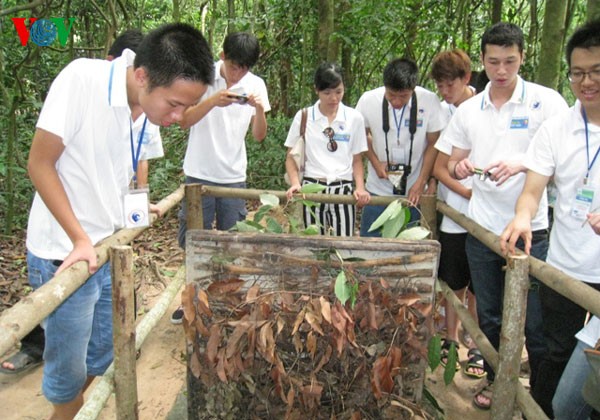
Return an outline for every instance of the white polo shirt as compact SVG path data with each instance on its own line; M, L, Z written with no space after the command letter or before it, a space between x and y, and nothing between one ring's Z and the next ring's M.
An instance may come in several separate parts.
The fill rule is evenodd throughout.
M329 182L344 180L353 181L353 157L367 150L367 144L366 133L362 116L359 112L340 103L336 116L333 122L329 125L328 118L319 111L319 100L313 106L308 108L307 121L305 136L305 153L306 159L305 176L320 179L325 179ZM294 146L299 136L302 109L295 116L286 139L285 146L290 148ZM333 128L335 134L333 138L338 146L336 152L330 152L327 148L330 139L322 132L329 127Z
M498 110L492 103L489 96L490 82L484 91L461 104L443 134L444 141L458 148L470 151L469 159L476 168L483 168L495 161L508 161L521 163L533 136L543 121L556 114L566 110L568 106L562 97L555 91L537 84L524 81L519 77L511 99ZM473 192L469 205L468 215L480 225L499 235L514 216L514 208L525 181L525 173L518 173L499 186L491 180L480 180L478 176L473 177ZM538 211L532 222L533 231L548 228L547 209L547 198L544 192Z
M600 319L594 315L582 330L576 334L576 338L591 347L595 347L597 342L600 338Z
M574 107L548 120L540 127L529 148L524 162L527 168L545 176L553 176L557 191L557 197L554 209L554 222L551 231L547 262L572 277L591 283L600 283L600 236L594 233L589 224L570 216L577 190L582 184L587 168L585 125L581 113L581 106L578 100ZM600 207L600 159L597 159L590 171L590 184L595 185L596 189L591 209ZM600 126L588 124L589 152L591 162L600 145Z
M123 225L122 193L127 190L133 172L130 139L130 128L131 112L127 101L126 74L127 67L133 65L134 54L127 50L124 54L111 62L103 60L77 59L63 69L52 84L37 123L37 127L61 137L65 148L55 165L75 215L94 244L112 234ZM27 248L36 256L47 259L64 259L72 249L72 243L36 192L30 213L27 234ZM139 138L139 131L133 128L133 139ZM135 127L141 127L142 114L135 123ZM146 131L153 125L148 122Z
M464 214L468 213L469 200L451 190L439 181L437 193L438 198L459 212ZM444 215L440 227L440 231L447 233L464 233L467 231L450 218ZM451 155L452 150L452 146L442 135L436 143L435 148L439 151L447 155ZM452 104L442 101L442 108L447 116L448 120L450 120L457 108ZM459 181L464 186L470 190L472 187L472 178L469 177Z
M418 107L417 118L417 130L414 136L412 158L411 162L412 169L407 181L407 192L415 183L421 170L423 162L423 155L427 146L426 133L438 132L444 128L446 119L443 115L439 99L434 93L418 86L415 89ZM383 129L382 103L385 92L385 87L381 87L365 92L359 100L356 109L363 115L365 122L365 127L370 129L374 151L380 161L386 161L386 138ZM412 102L412 97L408 104L400 110L395 110L388 104L389 125L390 129L387 135L390 159L391 164L408 164L410 149L410 135L409 131L410 113ZM393 187L389 179L380 179L369 160L366 189L375 195L389 196L393 195Z
M222 184L241 182L246 181L247 159L245 139L252 118L255 114L255 108L249 105L235 103L225 107L213 107L201 120L191 127L183 167L185 175ZM259 77L249 71L238 83L230 88L243 90L247 94L255 94L260 96L265 112L271 111L265 82ZM221 76L222 61L218 61L215 65L215 80L203 96L200 101L205 100L217 92L227 88L226 80Z

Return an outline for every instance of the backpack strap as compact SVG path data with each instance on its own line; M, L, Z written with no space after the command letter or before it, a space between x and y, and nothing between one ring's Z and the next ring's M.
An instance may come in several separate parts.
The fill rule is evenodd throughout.
M307 108L303 108L301 116L300 134L304 139L305 135L307 122L307 116L308 112Z

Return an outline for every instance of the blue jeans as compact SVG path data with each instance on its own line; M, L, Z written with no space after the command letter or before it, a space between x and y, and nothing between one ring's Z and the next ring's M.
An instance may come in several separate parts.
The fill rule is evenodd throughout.
M360 237L381 237L381 233L380 229L372 232L368 232L371 226L383 212L387 206L379 205L367 205L362 208L360 231ZM420 220L420 214L417 207L409 207L411 217L409 222L409 226L414 225ZM372 196L376 196L376 194L371 194Z
M203 228L207 230L212 229L214 220L216 215L216 226L217 230L228 230L238 222L244 220L247 213L245 200L233 198L225 198L209 196L202 196L203 222ZM187 206L184 198L181 209L178 215L179 221L178 242L181 248L185 249L185 240L187 228ZM204 180L186 176L185 183L190 184L198 183L203 185L233 188L246 188L246 182L226 184L220 184Z
M502 270L506 260L491 250L473 236L468 235L465 247L471 273L471 277L477 301L477 311L479 322L479 326L495 349L499 349L505 278L505 274ZM547 351L542 328L542 314L539 293L539 281L530 276L530 287L527 298L525 333L527 349L531 371L530 386L534 388L539 362ZM531 255L541 260L545 260L548 248L547 232L534 232L532 242ZM495 377L494 371L488 363L484 361L484 367L489 381L493 381ZM521 240L516 245L523 250L523 244Z
M112 299L110 266L107 262L43 321L46 339L44 353L44 371L42 383L42 390L47 399L54 404L63 404L72 401L81 391L88 376L102 376L113 359L112 314ZM39 258L28 252L27 259L30 284L35 290L53 278L59 263Z
M584 349L592 348L579 340L562 375L552 401L552 405L555 418L559 420L587 420L592 412L592 407L586 403L582 395L583 386L591 370L590 366L584 353Z

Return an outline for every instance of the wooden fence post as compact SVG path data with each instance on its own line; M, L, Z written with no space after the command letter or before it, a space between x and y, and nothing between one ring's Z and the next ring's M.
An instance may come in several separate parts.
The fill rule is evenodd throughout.
M499 350L499 361L495 379L491 415L491 419L510 420L513 416L519 378L522 351L524 343L524 333L526 314L527 295L529 288L529 273L528 255L512 255L507 258L507 269L505 280L503 311Z
M138 419L135 336L135 315L134 292L133 259L133 249L129 246L113 246L110 250L112 285L114 358L115 370L114 380L115 384L115 396L118 420L131 420Z
M186 222L187 228L187 233L191 230L204 229L202 202L202 192L203 186L200 184L187 184L185 190L185 197L187 208ZM195 357L193 349L194 343L189 341L186 334L187 364L187 384L188 420L194 420L199 419L199 415L197 409L196 401L201 401L203 389L202 384L199 378L195 377L191 370L189 361L191 357ZM186 243L188 235L186 233ZM187 277L186 282L190 280Z
M425 194L420 197L420 207L423 218L431 232L431 239L437 239L437 212L436 205L437 199L436 195Z

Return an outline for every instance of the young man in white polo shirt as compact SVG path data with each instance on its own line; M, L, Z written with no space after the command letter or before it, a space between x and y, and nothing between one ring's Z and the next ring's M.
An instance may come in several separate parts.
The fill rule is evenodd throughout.
M187 111L181 124L183 128L191 127L183 167L186 177L186 183L199 183L207 185L236 188L245 188L247 161L245 138L250 126L255 140L260 142L266 137L267 125L265 113L270 110L266 86L263 80L249 71L259 58L259 45L256 36L241 32L226 35L219 61L215 63L215 79L199 103ZM216 217L216 226L218 230L227 230L234 226L236 222L244 219L246 214L245 201L241 199L227 198L203 197L202 202L203 206L204 228L211 229ZM186 206L184 205L180 216L179 243L181 247L185 246L186 218Z
M537 132L528 150L524 163L528 170L524 187L516 205L516 214L501 236L501 245L504 251L515 252L515 242L520 238L524 239L526 252L530 252L531 244L532 218L536 213L548 182L552 177L557 189L557 198L554 210L555 217L551 233L547 262L569 275L600 291L600 163L597 158L600 152L600 20L586 24L575 32L567 44L566 54L572 91L578 100L570 110L562 112L544 123ZM548 416L552 418L551 401L562 373L577 343L575 335L583 326L586 315L585 309L542 283L540 290L544 323L544 332L549 351L540 364L537 386L534 395Z
M55 408L51 419L72 419L83 404L83 392L95 376L102 375L112 360L112 313L110 264L98 267L94 245L125 225L127 210L124 198L131 195L130 189L135 173L136 144L141 144L144 128L151 124L166 126L181 120L185 109L199 100L213 76L210 48L201 33L192 27L184 24L172 24L163 26L148 34L138 49L137 56L130 52L112 61L83 59L74 60L54 80L40 114L29 157L28 171L37 191L31 209L27 233L29 283L36 289L77 261L87 261L92 276L44 321L46 337L42 391ZM144 120L141 130L134 130L134 122L140 118Z
M386 66L383 73L384 86L364 93L358 101L356 108L364 117L368 143L368 171L366 189L372 195L388 196L397 195L407 198L413 205L417 206L429 180L437 152L434 147L446 120L443 115L440 102L434 93L417 85L418 75L418 68L415 62L409 59L402 58L390 61ZM362 210L360 235L364 237L371 236L380 236L380 232L368 232L372 224L384 210L385 206L366 205ZM411 208L411 220L415 220L419 214L415 209ZM404 179L399 176L389 175L398 169L402 170ZM414 123L415 132L411 133L411 118Z
M524 81L518 74L523 58L523 33L517 25L500 22L487 29L481 39L481 60L490 81L484 91L463 103L457 110L442 136L454 146L448 164L449 173L458 180L478 174L474 177L468 215L480 225L499 235L514 214L514 207L525 180L523 158L531 139L543 121L567 108L567 104L557 92L539 85ZM478 319L480 327L495 348L499 347L502 312L502 301L505 273L501 270L506 261L474 237L469 235L466 242L466 250L477 302ZM530 384L535 393L536 379L539 362L547 351L542 332L542 321L539 297L539 282L533 278L527 301L526 343L531 371ZM533 222L532 256L545 260L547 250L547 201L545 195ZM491 402L491 388L487 386L474 397L474 404L483 409L489 409ZM485 363L488 382L493 383L494 373L489 364Z

